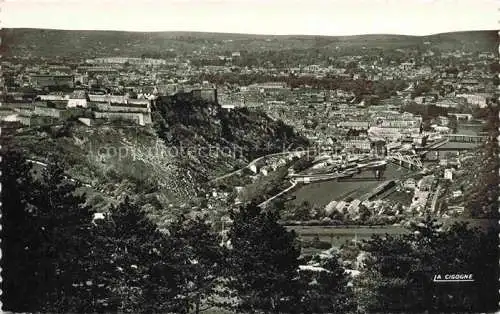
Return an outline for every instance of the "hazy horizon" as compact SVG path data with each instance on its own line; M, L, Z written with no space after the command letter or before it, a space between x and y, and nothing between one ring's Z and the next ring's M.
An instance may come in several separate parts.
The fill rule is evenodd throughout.
M85 32L89 31L104 32L114 32L137 33L192 33L209 34L232 35L259 36L284 37L290 36L319 37L345 37L368 36L398 36L423 37L444 34L468 32L487 32L492 31L500 33L500 30L494 29L484 29L464 30L444 32L424 34L422 35L414 35L394 33L363 33L347 35L329 35L307 34L280 34L250 33L221 32L207 31L176 30L162 30L150 31L128 30L106 29L74 29L52 28L19 27L4 27L4 29L44 30L57 31L80 31Z
M0 19L4 28L24 28L70 30L89 30L139 32L195 32L279 36L329 36L386 35L425 36L435 34L466 31L498 30L498 2L493 0L407 0L403 2L399 0L266 0L135 0L6 0L2 4Z

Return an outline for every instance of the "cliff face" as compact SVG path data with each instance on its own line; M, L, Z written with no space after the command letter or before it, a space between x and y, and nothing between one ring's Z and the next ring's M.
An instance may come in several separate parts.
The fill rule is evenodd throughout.
M274 121L264 113L256 111L250 111L245 108L241 108L230 111L223 109L217 104L203 101L184 94L157 99L156 111L153 115L154 123L158 136L164 140L167 146L179 148L180 160L188 169L192 170L198 180L205 181L244 165L251 160L264 155L281 151L286 148L301 147L308 147L308 140L296 134L292 127L286 125L280 121Z
M106 210L110 204L116 203L126 195L146 209L152 215L167 216L176 212L170 207L186 203L196 192L196 184L188 175L176 156L163 153L168 150L153 129L118 122L88 127L75 122L68 122L61 126L45 127L41 129L30 129L16 134L9 139L11 145L22 150L28 158L42 163L34 165L36 171L43 171L41 165L56 161L62 163L67 175L85 184L80 191L87 195L88 202L97 210Z

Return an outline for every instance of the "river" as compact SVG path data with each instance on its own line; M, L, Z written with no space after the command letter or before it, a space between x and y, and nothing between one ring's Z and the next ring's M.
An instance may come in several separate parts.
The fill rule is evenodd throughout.
M355 198L367 193L382 183L386 180L397 179L405 176L411 173L411 171L405 168L389 163L384 174L383 180L379 181L327 181L311 183L304 186L296 190L293 194L297 198L292 202L301 203L306 201L312 204L322 207L326 206L331 200L339 200L349 196ZM374 173L371 171L366 171L352 177L355 178L365 178L370 180L374 178Z
M340 200L346 197L351 197L355 198L367 193L379 185L385 180L398 179L412 173L408 169L389 163L384 174L384 179L381 181L338 181L334 180L330 181L316 182L305 185L292 193L296 197L293 203L301 203L305 201L318 206L323 207L333 200ZM457 133L462 134L477 135L481 128L480 124L472 127L459 124ZM451 142L442 146L442 148L463 148L461 147L472 148L479 145L475 143L457 143ZM353 177L356 178L366 178L370 179L374 178L374 172L367 171ZM446 154L448 151L441 151L440 154ZM429 164L428 162L423 164Z

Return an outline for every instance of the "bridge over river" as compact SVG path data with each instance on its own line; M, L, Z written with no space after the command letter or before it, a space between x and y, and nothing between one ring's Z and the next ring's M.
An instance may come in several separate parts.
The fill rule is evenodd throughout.
M486 140L486 137L480 136L461 134L454 134L447 136L441 140L430 144L424 147L417 147L414 149L416 154L412 155L395 152L388 155L389 160L399 165L412 170L420 170L424 168L422 161L423 159L432 160L438 160L441 156L440 152L457 152L468 151L474 149L482 142ZM433 153L433 158L430 158L430 153Z
M449 134L445 136L450 142L467 143L480 143L486 141L488 137L486 136L479 135L461 134Z
M294 183L292 187L272 197L274 199L287 193L292 193L296 198L295 202L307 201L311 203L315 203L320 206L324 206L332 200L346 194L357 196L364 194L374 189L384 180L397 180L407 178L408 175L413 174L425 168L422 158L432 152L466 151L473 149L478 146L480 142L476 141L452 142L452 138L446 137L439 141L431 144L425 147L415 149L416 154L412 155L404 154L397 152L390 153L385 160L381 160L373 162L361 163L352 168L337 172L318 173L314 174L308 173L291 174L289 177ZM472 136L466 135L471 138L484 140L483 136ZM296 186L299 182L306 183L304 186ZM373 173L378 170L381 172L378 176ZM267 205L270 201L268 200L261 205ZM458 134L459 137L464 135Z

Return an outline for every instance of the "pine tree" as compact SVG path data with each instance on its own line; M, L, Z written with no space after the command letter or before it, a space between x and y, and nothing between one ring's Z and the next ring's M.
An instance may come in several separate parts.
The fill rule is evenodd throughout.
M384 238L375 235L364 248L369 254L365 264L366 266L357 282L358 288L358 302L362 308L369 312L380 312L403 311L408 308L413 308L416 302L420 302L418 297L421 291L421 287L412 287L419 289L411 290L408 276L412 271L412 267L416 261L411 255L412 251L411 244L389 235Z
M242 207L239 212L232 212L231 217L233 224L229 232L229 236L231 248L229 260L232 266L231 274L228 286L235 291L240 302L238 308L241 311L255 312L260 311L272 313L301 311L297 305L299 301L298 290L298 259L300 252L295 233L287 230L278 223L279 214L272 212L264 212L257 205L252 203L246 207Z
M202 311L209 308L214 305L211 298L217 294L217 290L221 284L221 279L227 266L225 262L226 249L220 246L221 238L201 216L196 217L191 219L181 216L170 228L171 237L182 244L183 252L189 261L189 264L185 273L188 284L186 294L190 304L190 308L194 308L194 312L198 314Z
M91 299L88 286L79 284L89 279L84 266L89 264L92 259L88 243L92 213L88 207L83 206L84 197L75 195L76 184L65 179L62 168L58 164L52 165L45 169L40 180L34 181L23 157L19 153L9 152L2 165L6 175L1 178L7 188L2 191L4 202L3 208L5 229L3 247L6 258L3 262L5 273L4 291L9 291L3 300L6 307L18 311L69 312L77 312L91 308ZM22 297L22 302L18 303L17 297ZM31 296L26 302L26 295ZM11 282L11 278L16 280Z
M490 311L497 306L497 298L490 293L482 293L483 289L495 286L497 272L498 251L494 248L498 241L493 232L485 233L475 228L471 228L464 224L455 224L445 228L433 219L427 217L422 223L411 225L409 234L393 236L388 235L384 237L374 236L362 246L368 254L362 274L357 282L359 303L366 312L443 312L475 312ZM433 276L438 274L473 274L477 281L470 283L433 283Z
M95 308L92 300L96 293L92 286L95 280L88 274L88 270L92 265L94 258L90 242L93 212L85 203L85 195L77 195L76 190L79 184L67 179L61 165L57 163L51 163L43 172L41 180L36 182L36 186L29 197L33 208L32 212L33 224L37 231L40 242L36 247L40 255L38 259L40 267L45 277L43 285L46 289L42 306L42 312L79 312Z
M348 286L350 278L341 265L338 254L330 251L321 254L313 256L307 265L315 268L305 269L301 269L300 274L302 293L301 307L304 313L348 313L355 310L354 296L351 290Z
M107 253L107 258L101 260L104 280L109 288L112 297L102 301L111 306L116 307L117 311L130 313L151 312L156 313L160 312L165 313L171 312L182 313L187 313L187 302L182 294L184 290L185 276L184 272L188 264L182 252L182 248L179 243L167 235L160 232L155 225L137 205L131 204L127 198L123 203L112 209L104 221L99 222L96 233L101 252Z
M27 198L33 184L30 173L31 167L18 151L9 149L2 147L1 175L2 187L1 191L2 209L2 240L1 244L2 254L2 296L3 310L7 310L19 312L26 311L26 312L39 310L38 285L39 279L36 275L37 264L36 255L33 251L34 243L38 237L31 224L31 220Z
M5 153L2 164L2 213L3 291L2 300L5 310L35 312L75 313L80 312L167 312L186 313L188 309L186 299L182 294L185 290L185 273L189 265L183 253L182 243L158 231L156 227L138 207L126 201L111 211L104 220L93 221L93 212L84 203L85 197L76 195L77 184L66 178L60 165L52 164L44 171L40 180L33 181L30 167L18 152Z

